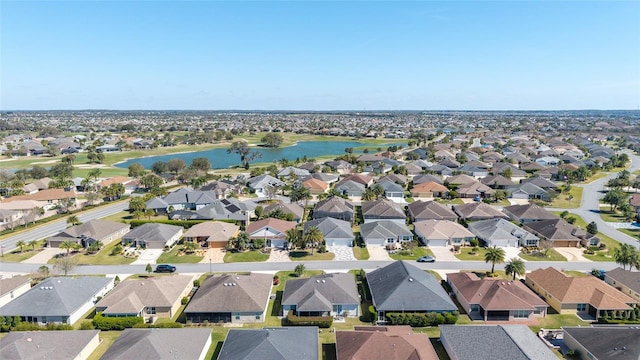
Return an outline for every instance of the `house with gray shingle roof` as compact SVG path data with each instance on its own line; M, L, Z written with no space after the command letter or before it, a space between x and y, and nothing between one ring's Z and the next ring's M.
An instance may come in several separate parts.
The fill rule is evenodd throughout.
M73 324L78 320L88 311L93 308L96 300L104 295L113 288L114 278L87 276L79 277L52 277L47 279L7 304L0 309L0 316L19 316L24 321L42 324L55 323Z
M233 198L226 199L215 200L206 206L195 211L185 210L179 210L169 213L169 218L179 220L234 220L245 223L248 222L250 216L256 205L252 201L243 202Z
M305 234L310 227L317 227L323 235L323 239L327 246L343 246L352 247L355 236L352 230L351 223L347 221L327 217L325 218L308 221L304 224L304 232Z
M398 183L392 182L388 180L379 180L376 184L381 186L384 190L384 195L386 198L396 202L401 202L404 198L404 187Z
M47 239L47 247L58 247L62 242L71 241L86 247L97 241L101 242L104 246L115 240L120 238L130 230L130 225L122 223L99 219L95 219L84 223L70 227Z
M286 203L278 202L269 205L264 208L263 214L268 217L269 217L271 213L278 210L285 214L285 215L289 214L293 217L290 219L294 221L299 224L304 214L304 208L298 204L294 203Z
M475 238L475 235L468 230L463 226L455 222L447 220L436 220L433 219L429 220L419 221L414 223L414 231L422 243L429 247L436 246L459 245L463 245L469 243L469 241Z
M563 339L564 345L589 359L600 360L614 359L625 360L635 360L640 359L640 328L636 326L594 326L592 327L583 326L579 327L563 327Z
M458 217L449 207L435 201L425 201L419 200L407 205L409 215L412 221L437 220L445 220L456 221Z
M335 189L338 193L349 196L353 196L360 197L364 192L366 188L365 185L362 184L353 180L349 180L345 181L341 181L340 183L336 184Z
M319 360L319 350L318 327L297 327L283 327L256 329L232 329L229 331L218 356L218 360L251 360L258 359L281 360Z
M125 329L122 333L108 349L101 358L103 360L118 360L141 359L167 360L182 359L195 359L204 360L212 342L211 334L211 330L206 328L182 328L160 329L157 328L153 329Z
M472 326L450 325L440 325L440 340L450 358L460 360L492 359L497 360L557 360L557 358L545 344L525 325L490 325Z
M205 191L195 190L185 187L172 192L163 197L156 197L146 202L146 209L152 209L158 213L165 213L180 210L198 210L210 204L217 199L218 196L215 191L211 190Z
M99 334L99 330L69 330L67 331L12 331L0 340L0 358L8 360L18 360L41 359L53 360L86 359L90 356L100 343Z
M363 240L367 245L392 246L395 247L399 246L405 242L413 241L413 234L409 228L404 223L400 223L390 220L379 220L363 224L360 227L360 233Z
M508 215L511 220L522 224L536 221L557 219L558 217L545 209L537 205L533 204L526 204L522 205L517 205L507 206L503 208L503 212Z
M405 223L406 217L403 206L387 199L378 199L380 200L367 201L362 203L362 213L365 223L367 223L382 220L388 220L403 224Z
M268 174L263 174L258 176L250 178L247 182L248 187L253 191L260 196L264 196L266 187L279 188L285 186L284 182Z
M453 209L456 214L461 218L467 221L474 221L490 219L495 218L502 218L507 219L508 217L504 214L491 206L485 203L481 202L470 203L457 205L453 205Z
M640 302L640 272L636 271L626 270L619 267L615 269L607 271L605 275L605 282L637 301Z
M158 223L146 223L133 229L122 237L122 243L135 247L154 249L162 249L166 246L171 247L182 237L184 228L183 227Z
M317 202L313 211L313 218L318 219L326 217L334 218L351 222L353 220L354 212L354 205L349 200L336 196L331 197Z
M481 240L489 247L495 246L502 247L536 247L539 243L539 238L527 231L512 223L507 220L500 218L496 218L479 221L469 223L468 229L480 240Z
M457 307L436 278L432 275L404 261L396 261L386 266L367 273L366 279L371 292L373 304L378 314L378 320L385 321L387 312L450 312L457 311Z
M291 279L286 282L282 298L282 315L286 317L289 312L299 316L328 316L345 315L359 317L360 298L357 289L354 276L348 273L336 273L334 274L328 274L302 279Z
M252 273L248 275L225 274L207 277L184 310L188 322L201 323L205 321L212 323L247 323L264 322L268 305L273 280L272 275Z

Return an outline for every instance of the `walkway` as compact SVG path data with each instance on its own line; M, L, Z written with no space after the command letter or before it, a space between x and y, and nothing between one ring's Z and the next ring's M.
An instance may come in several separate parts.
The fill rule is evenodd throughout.
M503 247L501 248L505 250L505 261L508 261L513 258L522 259L520 260L527 261L525 260L520 258L519 255L521 251L521 247Z
M335 258L332 260L337 261L353 261L357 260L353 254L353 248L345 246L328 246L327 249L330 252L335 254Z
M369 261L388 261L392 260L389 255L387 251L382 246L368 245L367 247L370 257L369 256Z

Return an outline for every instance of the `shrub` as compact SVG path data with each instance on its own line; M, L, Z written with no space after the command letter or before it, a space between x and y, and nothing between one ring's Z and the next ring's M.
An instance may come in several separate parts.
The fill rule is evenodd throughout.
M182 328L183 324L175 322L162 322L164 323L150 324L141 323L133 325L133 328Z
M197 279L193 281L193 286L196 287L200 287L201 283L199 279Z
M438 313L434 312L424 313L403 313L389 312L391 313L386 313L387 321L393 325L409 325L413 327L436 326L442 324L454 324L457 322L459 314L457 312L449 313L451 312Z
M126 328L131 328L138 324L144 323L143 318L138 316L134 317L104 317L101 312L95 315L93 320L93 324L96 329L104 331L113 330L123 330Z
M131 220L129 224L130 224L131 228L134 228L147 223L158 223L172 225L181 226L186 229L188 229L193 226L205 221L207 220L151 220L153 221L147 220ZM223 220L216 220L226 222L233 223L237 222L234 220Z
M478 240L474 238L474 239L469 240L469 243L471 247L475 247L474 248L479 246L479 242Z
M182 305L186 305L189 301L189 298L187 296L183 296L185 297L182 297L181 302Z
M333 321L333 317L329 316L309 317L302 317L294 315L290 311L287 316L286 321L287 325L294 326L317 326L320 328L327 328L331 327Z

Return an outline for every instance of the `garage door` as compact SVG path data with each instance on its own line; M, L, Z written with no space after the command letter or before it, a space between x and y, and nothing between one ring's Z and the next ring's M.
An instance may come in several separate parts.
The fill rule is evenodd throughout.
M209 243L209 247L212 248L224 248L227 243L228 242L220 241L210 241Z

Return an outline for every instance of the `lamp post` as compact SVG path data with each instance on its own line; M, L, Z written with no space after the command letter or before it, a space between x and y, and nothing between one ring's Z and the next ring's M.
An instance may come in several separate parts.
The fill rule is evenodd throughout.
M212 260L210 256L209 259L209 273L212 273Z

